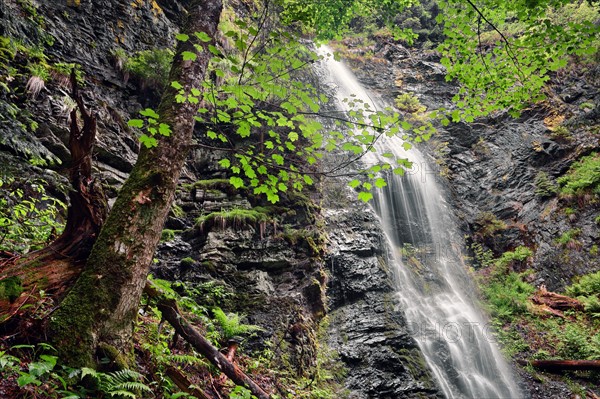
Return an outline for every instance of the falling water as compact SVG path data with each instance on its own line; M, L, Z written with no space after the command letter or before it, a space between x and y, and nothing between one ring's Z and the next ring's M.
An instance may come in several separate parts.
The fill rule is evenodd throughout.
M446 398L517 398L522 396L510 369L494 342L489 324L475 305L474 290L461 255L463 242L436 181L437 175L415 148L405 152L400 137L384 138L376 144L377 153L368 154L364 162L373 164L382 161L377 154L392 152L396 157L409 159L414 165L403 177L390 174L387 187L375 195L374 207L380 218L392 250L391 261L397 266L398 296L410 329ZM335 61L327 56L324 62L331 79L336 86L339 100L353 96L376 108L383 104L377 104L343 63ZM320 52L326 55L331 50L321 47Z

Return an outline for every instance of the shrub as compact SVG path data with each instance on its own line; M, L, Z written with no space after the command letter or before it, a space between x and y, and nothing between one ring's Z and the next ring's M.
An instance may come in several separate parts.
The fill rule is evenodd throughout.
M581 249L581 243L576 239L581 233L581 229L572 229L563 233L556 241L560 245L569 249Z
M564 194L577 195L581 195L590 192L600 196L600 153L593 153L584 157L572 164L568 171L564 176L560 177L557 181L561 187L560 192Z
M64 226L63 217L67 207L63 202L46 194L45 187L48 183L44 180L26 181L19 180L12 178L0 178L0 250L26 253L30 250L40 249L50 240L61 232Z
M426 107L420 103L419 99L415 95L411 93L405 93L397 96L395 100L395 104L398 109L405 112L414 113L420 113L425 111Z
M478 215L475 221L475 224L477 228L477 232L480 236L485 237L489 237L493 235L498 231L506 229L506 224L502 221L497 218L493 213L489 212L483 212Z
M540 171L536 176L534 181L535 187L535 194L542 198L550 197L554 196L557 192L558 188L555 183L551 180L549 176L546 172Z
M126 60L123 66L125 71L137 77L141 81L143 86L149 86L159 89L166 86L171 65L174 54L171 49L154 49L141 51Z
M523 281L520 274L513 272L507 275L505 279L495 281L483 288L483 292L487 298L490 305L492 315L504 320L509 320L516 315L524 313L527 308L527 303L528 297L536 290L532 285Z
M502 255L496 262L496 266L504 270L510 265L516 262L522 262L533 256L533 252L530 248L523 246L519 246L513 251L508 251L502 254Z

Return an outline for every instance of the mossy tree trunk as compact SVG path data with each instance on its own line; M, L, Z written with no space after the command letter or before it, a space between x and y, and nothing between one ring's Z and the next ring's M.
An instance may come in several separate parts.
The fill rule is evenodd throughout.
M173 132L167 137L160 137L158 147L142 150L134 168L124 185L95 243L81 275L49 320L48 335L58 349L63 360L72 365L95 365L100 358L106 356L126 365L132 352L132 335L140 300L154 252L159 241L163 225L173 200L177 183L191 144L194 121L199 105L190 103L178 104L175 100L178 91L169 86L163 95L157 111L160 116L159 123L167 123ZM203 51L197 51L193 44L195 39L194 32L204 32L214 39L222 8L221 0L191 0L187 22L181 32L190 35L190 41L178 44L170 75L170 80L179 82L188 94L192 88L200 89L210 57L208 43L197 41ZM183 61L182 54L185 50L197 53L197 61Z

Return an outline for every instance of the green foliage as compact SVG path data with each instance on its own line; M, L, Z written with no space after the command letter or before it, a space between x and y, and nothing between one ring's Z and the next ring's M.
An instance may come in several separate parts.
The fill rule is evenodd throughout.
M359 17L376 17L378 21L377 27L390 27L397 38L402 38L411 42L415 35L395 25L397 15L413 2L402 0L352 0L348 1L328 0L317 1L291 0L279 0L283 7L281 18L285 23L301 22L315 33L318 38L329 39L340 35L347 31L351 23Z
M97 390L99 394L120 399L127 398L136 399L143 393L147 394L152 392L149 386L143 382L143 376L139 373L135 371L126 369L108 373L99 372L85 367L77 371L81 379L88 377L95 381L97 385Z
M475 118L496 111L509 110L511 115L517 116L529 103L544 100L543 89L551 73L565 67L570 56L584 57L596 53L598 48L596 40L600 27L594 23L598 16L598 7L594 5L583 19L575 12L566 10L572 6L568 0L543 0L532 2L511 2L488 0L477 2L477 9L470 4L454 0L440 1L441 10L436 20L444 25L445 42L437 48L442 54L441 62L448 69L447 80L458 80L463 84L454 98L460 110L452 114L452 119L470 122ZM579 2L577 7L584 7L585 2ZM562 18L554 18L559 13Z
M179 232L180 232L180 230L164 229L163 229L161 233L161 242L166 242L171 241L175 239L175 234Z
M417 96L411 93L404 93L397 96L395 100L396 109L397 107L401 111L411 113L421 113L425 111L426 107L421 104Z
M596 334L590 338L588 330L577 324L570 323L565 326L560 344L558 350L562 358L569 359L597 360L600 359L600 334Z
M507 321L513 319L516 315L523 314L527 309L527 303L528 297L536 290L532 285L523 281L521 274L512 272L507 275L488 284L483 287L483 292L486 298L490 308L491 314L498 319Z
M171 133L171 129L169 125L159 122L160 117L154 110L147 108L139 112L141 116L145 117L145 122L141 119L132 119L128 121L128 126L137 128L141 128L145 126L145 128L148 134L144 133L140 135L139 140L145 147L150 148L158 146L158 141L156 137L163 136L168 137Z
M569 296L576 297L584 303L585 310L590 313L595 317L600 317L600 271L579 277L576 282L566 288L566 292Z
M593 153L584 157L572 164L567 173L556 181L560 184L560 193L570 195L582 195L586 193L591 193L596 195L600 195L600 153Z
M567 127L560 125L554 128L550 136L552 139L559 140L565 140L567 141L572 139L572 134Z
M231 392L229 395L229 399L257 399L256 396L252 395L251 391L241 386L236 386Z
M497 233L499 231L506 229L506 224L502 221L497 218L493 213L489 212L481 212L477 217L475 221L476 230L477 234L483 238L490 237Z
M554 196L557 192L558 188L555 183L552 182L550 178L546 172L540 171L536 176L534 181L535 187L535 194L542 198L550 197Z
M484 249L481 243L473 242L470 247L474 254L477 261L482 268L485 268L492 265L494 263L494 259L493 252L488 249Z
M31 181L0 177L0 230L0 250L25 253L31 250L42 248L48 241L61 232L64 226L63 216L67 206L61 201L47 195L44 187L47 183L41 179Z
M180 265L183 267L189 267L193 266L196 262L193 258L189 257L185 257L180 260Z
M231 338L249 333L263 330L260 326L248 324L242 324L241 319L245 316L234 313L225 313L220 307L216 307L212 309L213 315L219 326L222 332L222 340L226 341Z
M563 247L573 250L579 250L581 247L581 243L576 239L581 233L581 229L575 228L577 229L571 229L561 234L561 236L555 241Z
M167 86L168 76L173 58L174 52L171 49L165 48L161 49L155 49L139 51L129 58L125 53L119 49L112 51L118 67L121 65L124 71L138 78L144 87L152 87L157 89L161 89Z
M197 226L204 231L207 231L214 227L218 227L224 229L228 227L232 227L237 230L251 225L255 225L258 223L263 223L269 220L267 212L263 208L245 209L235 208L227 211L220 211L201 216L196 221Z
M522 262L533 256L533 252L530 248L523 246L519 246L512 251L508 251L502 254L502 255L495 263L498 268L505 270L510 265L516 262Z

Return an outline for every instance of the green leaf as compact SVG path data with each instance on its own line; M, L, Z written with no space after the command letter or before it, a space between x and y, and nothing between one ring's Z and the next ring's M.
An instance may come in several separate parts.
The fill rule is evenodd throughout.
M232 185L234 186L234 188L238 189L244 186L243 179L239 177L235 176L231 176L229 180Z
M212 39L207 33L203 32L195 32L194 34L200 41L204 42L208 42L212 41Z
M386 186L387 186L387 182L382 178L377 178L375 182L375 186L378 188L382 188Z
M139 139L142 144L147 148L150 148L155 147L158 145L158 141L153 137L147 136L146 134L142 134Z
M348 185L352 188L357 188L362 183L357 179L355 179L348 183Z
M166 136L170 136L171 132L170 126L164 123L161 123L158 130L160 135Z
M197 58L197 54L193 52L187 51L183 51L182 54L183 60L186 61L195 61Z
M189 35L182 33L175 35L176 40L183 42L185 42L189 40Z
M171 83L171 87L172 87L178 90L182 89L184 87L177 81L172 81Z
M221 167L225 168L229 168L231 164L230 160L228 159L222 159L218 162Z
M20 373L20 377L18 377L17 382L19 387L23 387L23 386L31 384L35 384L37 386L41 385L41 381L40 381L33 375L21 372Z
M140 119L130 119L127 124L131 127L142 128L144 125L144 121Z
M142 116L146 116L146 117L155 119L159 119L160 117L153 109L147 108L139 112Z
M363 191L358 194L358 199L364 202L367 202L373 198L373 194L367 191Z

